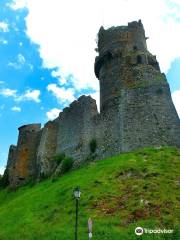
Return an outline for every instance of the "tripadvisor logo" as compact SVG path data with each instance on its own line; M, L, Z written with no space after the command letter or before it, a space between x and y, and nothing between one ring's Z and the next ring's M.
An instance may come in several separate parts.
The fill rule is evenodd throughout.
M141 235L143 234L143 228L139 227L138 226L135 230L135 234L140 236Z
M135 228L135 234L141 236L139 235L146 234L169 234L173 233L173 229L149 229L140 227L136 227L138 228Z

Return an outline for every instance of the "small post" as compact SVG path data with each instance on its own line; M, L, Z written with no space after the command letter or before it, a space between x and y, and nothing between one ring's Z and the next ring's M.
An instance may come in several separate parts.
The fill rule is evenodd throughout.
M88 220L88 236L90 240L92 237L92 220L90 217Z

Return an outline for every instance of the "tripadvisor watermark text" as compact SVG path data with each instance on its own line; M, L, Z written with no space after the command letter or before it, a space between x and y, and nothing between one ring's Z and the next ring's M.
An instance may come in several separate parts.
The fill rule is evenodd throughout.
M141 236L139 235L146 234L172 234L174 230L172 229L161 229L159 228L153 229L138 227L135 229L135 234Z

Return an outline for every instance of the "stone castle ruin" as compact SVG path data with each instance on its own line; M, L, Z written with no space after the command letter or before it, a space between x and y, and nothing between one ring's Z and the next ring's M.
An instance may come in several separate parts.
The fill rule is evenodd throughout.
M97 145L94 155L96 159L99 159L147 146L155 146L166 145L180 147L180 121L172 101L169 86L165 76L160 70L159 64L155 56L150 53L147 49L145 32L140 20L137 22L131 22L126 26L112 27L106 30L101 26L98 35L98 46L97 50L99 54L95 60L95 74L100 83L100 114L97 110L96 101L89 96L83 96L71 103L69 107L65 108L54 121L47 122L43 128L38 124L32 124L23 126L19 128L19 134L17 146L11 145L9 151L8 161L6 171L11 186L18 186L23 184L32 178L36 179L43 174L48 176L52 174L55 168L53 158L54 155L62 153L72 157L74 161L74 168L85 162L91 154L89 145L92 140L96 141Z

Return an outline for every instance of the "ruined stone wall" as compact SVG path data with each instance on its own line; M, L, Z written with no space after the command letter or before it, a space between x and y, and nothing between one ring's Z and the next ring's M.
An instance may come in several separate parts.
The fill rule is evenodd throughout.
M11 145L9 149L8 158L6 169L6 173L8 176L8 182L11 183L12 183L14 178L15 178L15 170L14 172L16 162L17 150L17 146Z
M17 186L23 184L29 180L36 177L37 173L36 159L37 147L39 143L40 135L40 131L41 125L39 124L29 124L31 125L26 125L19 128L19 135L18 139L17 148L12 151L10 148L9 160L10 164L8 165L13 167L9 167L10 182L11 186ZM11 172L12 168L14 170Z
M95 133L94 132L95 129L93 120L94 116L98 115L97 107L96 105L96 101L89 96L81 96L78 100L73 102L70 106L66 108L60 113L59 118L59 127L57 139L57 146L56 153L64 153L68 156L71 156L76 161L75 164L76 166L86 159L89 153L89 144Z
M42 132L40 142L38 149L37 156L37 161L38 173L39 177L45 176L44 177L51 175L53 171L55 166L55 162L53 160L53 156L54 156L56 152L57 142L58 122L58 119L55 119L57 120L47 122L42 130Z

